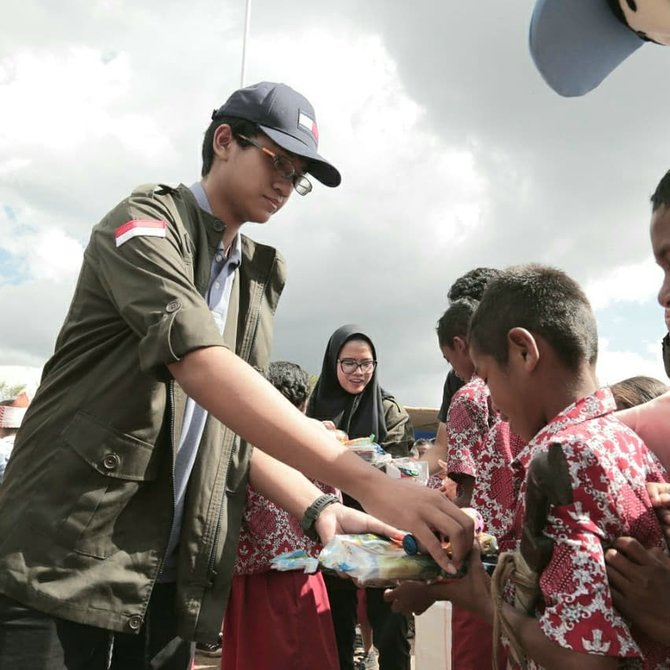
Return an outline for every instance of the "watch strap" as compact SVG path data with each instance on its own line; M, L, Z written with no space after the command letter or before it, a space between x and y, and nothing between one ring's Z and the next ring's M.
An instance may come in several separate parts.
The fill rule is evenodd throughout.
M303 530L308 537L315 541L319 541L318 535L314 526L322 511L327 507L332 504L340 502L338 498L331 494L323 494L316 499L305 511L300 523Z

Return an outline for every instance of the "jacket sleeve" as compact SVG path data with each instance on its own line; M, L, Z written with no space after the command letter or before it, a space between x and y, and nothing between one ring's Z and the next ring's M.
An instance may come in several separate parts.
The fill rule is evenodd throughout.
M94 230L85 256L95 271L107 298L137 339L140 369L162 377L165 365L177 361L194 349L211 346L224 346L223 339L212 317L207 304L194 285L192 249L185 231L155 197L134 195L114 209ZM146 222L165 226L161 236L136 234L125 240L122 234L123 230Z
M386 437L381 446L395 458L404 457L409 456L409 451L414 440L414 433L412 424L409 416L405 409L399 405L395 399L391 398L384 398L383 403L387 433Z

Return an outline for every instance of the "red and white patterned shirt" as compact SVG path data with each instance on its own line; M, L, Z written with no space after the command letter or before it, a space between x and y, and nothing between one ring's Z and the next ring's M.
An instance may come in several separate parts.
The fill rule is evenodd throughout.
M477 477L477 463L472 453L479 449L485 437L497 419L491 405L489 389L479 376L474 376L469 382L462 387L454 394L448 411L446 425L447 429L448 449L447 460L448 468L447 475L461 474Z
M514 522L516 537L520 539L525 511L526 473L533 457L559 442L565 457L571 478L573 502L567 505L553 506L548 513L544 534L555 542L552 557L540 577L541 601L536 616L545 635L560 646L577 652L643 660L641 667L650 670L670 669L670 649L636 632L634 636L625 620L613 607L604 561L604 551L616 538L626 535L634 537L646 547L666 547L661 528L647 493L645 483L663 481L666 475L656 458L635 434L610 413L616 408L609 390L600 390L569 406L548 423L521 452L512 464L520 494ZM530 661L528 668L542 667ZM506 597L513 598L512 589L508 589Z
M448 474L465 474L475 478L471 502L472 507L480 512L484 521L484 530L496 537L502 550L509 548L513 540L512 527L518 487L515 488L511 462L526 444L509 430L509 424L501 419L492 407L489 389L480 377L474 376L470 382L456 392L449 409L447 419L448 445Z
M297 550L304 550L316 557L321 548L320 544L313 541L306 536L301 528L299 520L248 486L247 494L234 570L234 574L239 575L255 574L270 571L272 558L280 554ZM319 487L327 493L337 494L336 489L318 482Z
M510 431L509 422L498 419L478 447L472 453L477 466L477 474L472 495L472 506L481 513L484 523L484 530L497 538L500 552L515 547L513 523L519 487L515 485L514 473L511 464L514 459L526 445L522 439Z

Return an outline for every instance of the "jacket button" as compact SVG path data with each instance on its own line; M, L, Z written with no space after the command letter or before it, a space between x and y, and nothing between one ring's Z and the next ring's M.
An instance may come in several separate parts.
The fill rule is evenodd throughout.
M115 470L119 466L121 461L120 457L116 454L107 454L103 459L102 463L103 467L107 470Z
M137 615L131 615L128 621L128 625L131 630L135 631L139 630L142 625L143 621L142 616L135 614Z
M219 220L217 220L213 222L213 227L216 232L223 232L225 229L225 225Z
M181 306L181 304L179 300L173 300L166 305L166 310L169 314L170 313L177 311Z

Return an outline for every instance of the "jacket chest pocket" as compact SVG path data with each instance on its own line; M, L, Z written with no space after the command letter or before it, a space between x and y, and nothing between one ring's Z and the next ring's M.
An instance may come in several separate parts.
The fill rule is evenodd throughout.
M159 462L157 450L151 445L126 434L117 432L85 413L79 412L61 435L65 444L61 466L67 483L69 496L75 503L59 528L59 541L78 553L103 559L118 551L133 553L142 549L143 542L150 542L149 537L154 535L143 520L155 505Z

